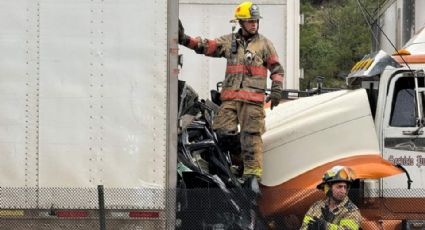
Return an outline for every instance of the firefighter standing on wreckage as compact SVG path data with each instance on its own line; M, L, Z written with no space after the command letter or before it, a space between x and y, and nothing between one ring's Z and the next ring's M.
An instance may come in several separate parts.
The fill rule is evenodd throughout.
M260 16L259 7L251 2L243 2L235 9L234 18L231 22L239 23L240 29L236 32L212 40L192 37L185 34L183 26L179 20L179 43L193 50L197 53L213 57L225 57L227 61L226 72L222 87L220 98L222 102L218 113L213 122L213 128L220 138L238 134L238 124L240 124L240 139L244 168L242 180L252 182L260 179L262 175L263 145L261 136L265 131L265 114L264 110L265 92L267 85L267 70L269 70L272 83L271 93L265 101L271 101L271 109L279 104L281 97L282 86L284 71L280 63L272 42L262 35L258 33Z

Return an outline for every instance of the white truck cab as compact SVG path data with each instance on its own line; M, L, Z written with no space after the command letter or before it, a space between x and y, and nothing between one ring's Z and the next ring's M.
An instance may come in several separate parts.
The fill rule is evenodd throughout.
M365 218L373 219L377 217L384 219L380 223L387 224L385 229L392 229L402 224L406 227L410 226L412 220L425 220L425 214L423 201L425 197L423 191L425 184L424 168L425 164L425 135L423 131L424 117L424 84L425 80L423 54L412 54L407 50L398 51L400 55L389 56L382 51L366 56L354 66L347 80L348 85L355 88L360 87L366 89L371 109L374 119L376 132L382 157L396 165L403 167L407 172L408 178L403 174L396 175L373 182L369 182L369 189L374 188L374 196L382 198L379 206L381 211L386 210L388 220L381 215L379 216L376 211ZM376 205L369 206L365 205L364 209L376 208ZM375 226L370 222L369 225Z

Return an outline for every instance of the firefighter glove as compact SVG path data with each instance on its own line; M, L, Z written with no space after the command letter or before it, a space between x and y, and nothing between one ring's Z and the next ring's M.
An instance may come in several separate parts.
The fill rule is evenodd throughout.
M271 102L271 110L275 107L279 105L281 99L282 87L282 83L279 81L273 81L272 84L271 92L269 96L267 97L266 102L272 101Z
M310 221L307 228L309 230L326 230L327 228L327 222L325 220L317 218L318 217L314 217L313 220Z

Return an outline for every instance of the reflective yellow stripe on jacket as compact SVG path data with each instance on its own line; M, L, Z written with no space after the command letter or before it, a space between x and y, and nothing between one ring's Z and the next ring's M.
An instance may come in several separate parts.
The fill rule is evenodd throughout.
M354 230L358 230L359 228L359 226L354 220L350 219L342 219L339 223L339 225L330 223L327 224L327 229L330 230L347 229ZM306 215L303 220L303 225L306 226L312 221L315 220L310 216Z
M352 230L358 230L359 228L359 226L354 220L350 219L341 219L340 224L340 226L347 227Z
M311 217L306 215L303 220L303 224L304 222L307 226L310 222L311 221L314 219Z

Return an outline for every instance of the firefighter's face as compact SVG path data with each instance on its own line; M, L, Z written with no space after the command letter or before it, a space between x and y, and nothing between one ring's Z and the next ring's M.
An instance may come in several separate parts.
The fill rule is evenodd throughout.
M339 202L343 201L346 196L347 196L348 190L348 186L346 182L338 182L333 184L332 184L331 188L332 192L332 196L335 201Z
M257 32L258 28L258 20L242 20L241 23L242 26L246 31L247 32L251 34L255 34Z

